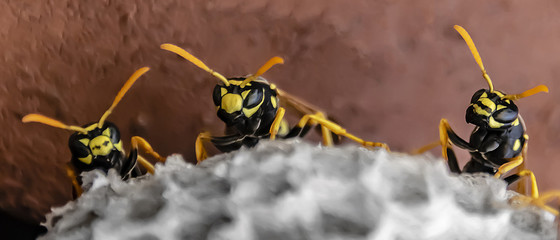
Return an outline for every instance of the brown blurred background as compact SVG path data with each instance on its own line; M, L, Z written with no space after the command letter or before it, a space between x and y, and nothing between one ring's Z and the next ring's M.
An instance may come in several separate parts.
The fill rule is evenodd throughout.
M127 149L132 135L143 136L162 154L181 153L188 159L194 159L194 141L199 131L208 130L220 135L223 125L215 115L210 93L217 81L202 70L170 53L159 49L161 43L174 43L190 51L224 76L238 76L253 73L269 58L276 55L283 57L287 62L268 71L264 76L284 90L318 105L350 131L369 140L387 142L394 151L409 151L437 139L439 119L447 117L456 132L467 139L473 126L465 124L464 115L471 96L476 90L487 87L466 45L452 27L455 23L464 26L474 39L496 88L507 93L518 93L540 84L547 84L552 92L520 100L517 104L527 124L530 141L528 166L535 171L542 191L560 188L557 175L560 168L557 145L560 141L560 81L560 2L553 0L535 2L506 0L496 1L455 1L289 0L279 1L257 0L212 0L90 1L52 0L46 1L18 0L0 2L0 82L0 122L3 129L0 139L0 210L7 214L34 226L52 206L59 206L71 199L70 184L65 175L64 166L70 159L67 140L71 132L37 124L22 124L19 119L27 113L39 112L68 124L81 125L98 120L128 77L138 68L149 65L152 69L136 83L108 119L119 126ZM466 161L469 156L464 153L459 156Z

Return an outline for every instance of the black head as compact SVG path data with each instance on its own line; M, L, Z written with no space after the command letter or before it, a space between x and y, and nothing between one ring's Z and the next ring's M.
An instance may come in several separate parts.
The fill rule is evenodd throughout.
M270 85L264 78L260 77L244 85L241 85L246 78L232 78L228 79L229 85L219 84L216 85L213 91L213 101L216 107L218 117L227 124L232 125L239 121L243 121L247 119L256 119L262 117L262 114L269 111L276 111L278 107L277 91L274 85Z
M474 93L469 106L466 112L466 120L467 122L481 127L495 129L505 129L519 124L518 113L518 109L512 100L504 98L506 95L498 91L492 91L485 89L481 89Z
M120 133L116 125L110 122L104 122L103 127L98 127L98 123L94 123L82 126L88 132L76 132L69 137L69 147L72 154L73 162L78 162L82 169L100 169L107 171L115 165L114 161L119 159L124 156L124 151L122 146L122 142L120 138Z

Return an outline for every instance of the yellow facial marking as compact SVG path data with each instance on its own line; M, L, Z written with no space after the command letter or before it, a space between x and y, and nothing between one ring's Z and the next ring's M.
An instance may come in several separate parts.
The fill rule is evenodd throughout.
M515 151L516 151L521 147L521 143L519 139L518 139L514 142L513 149Z
M243 81L235 80L228 80L228 81L231 85L235 85L239 86L242 82Z
M84 146L88 146L90 141L88 138L84 138L79 140Z
M506 108L506 106L502 105L498 105L496 109L496 110L500 110Z
M228 113L232 113L241 110L243 105L243 99L240 95L236 94L227 94L222 97L222 99L221 108L225 110Z
M479 97L482 98L487 98L488 96L486 92L485 92Z
M122 152L123 152L122 142L120 139L118 143L114 145L116 149Z
M223 95L227 94L227 89L223 88L220 88L221 92L221 96L225 96Z
M493 101L488 98L480 98L479 100L484 106L488 108L492 111L495 111L496 107L496 105Z
M271 95L271 100L270 98L272 106L275 108L277 107L277 102L276 97L272 96Z
M276 90L276 85L274 84L270 84L270 89L274 90L275 88Z
M505 96L504 94L498 91L493 92L499 97L501 98Z
M508 99L507 99L505 101L507 104L511 104L511 101Z
M246 117L250 117L259 109L257 108L261 105L254 107L250 109L244 108L243 107L243 112Z
M245 99L250 92L250 90L246 90L247 91L243 91L241 94L242 98Z
M109 154L113 148L113 145L109 137L101 135L102 136L98 136L91 140L89 145L93 155L100 156L105 156Z
M78 158L79 160L86 164L91 164L92 160L92 155L88 155L87 157L82 158Z
M501 123L500 123L496 121L495 120L493 117L490 117L489 120L489 126L492 128L499 128L503 126L505 124Z
M479 106L477 105L479 104L473 104L473 107L475 111L478 115L489 116L490 116L490 113L483 109Z
M246 117L251 117L260 107L262 105L264 101L264 96L263 98L262 96L261 101L258 105L254 107L249 109L247 108L243 108L243 112Z
M523 135L526 140L530 139L529 138L528 134L525 134Z
M110 130L108 127L107 129L103 131L102 135L109 137L110 137Z

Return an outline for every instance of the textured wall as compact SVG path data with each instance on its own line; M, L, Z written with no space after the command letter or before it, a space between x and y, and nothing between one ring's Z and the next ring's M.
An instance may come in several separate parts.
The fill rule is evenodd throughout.
M193 144L197 133L206 129L220 134L222 127L213 110L210 93L216 81L206 73L157 46L166 41L184 47L226 76L243 75L253 72L271 56L284 56L286 64L274 68L265 76L281 88L320 106L352 132L367 139L387 142L393 150L407 151L437 139L437 125L440 118L446 117L459 134L467 138L472 128L464 122L464 112L472 93L486 85L464 42L452 28L454 24L463 25L473 36L496 88L511 93L517 93L539 84L548 84L552 92L520 100L518 105L528 126L530 136L529 167L535 170L542 189L560 188L556 175L560 165L556 145L560 139L560 110L556 104L560 98L559 72L557 66L560 61L559 2L550 0L537 4L521 1L352 1L313 1L309 0L261 1L226 0L81 1L50 0L46 1L17 0L0 2L0 44L2 51L0 62L0 124L4 127L0 139L0 209L36 222L54 205L61 205L70 199L70 184L65 177L64 164L71 158L67 146L69 132L37 124L22 124L19 119L27 113L39 112L67 123L79 125L98 120L128 76L139 67L151 66L152 70L140 79L108 119L120 126L126 148L132 135L145 137L162 154L181 153L188 159L194 159Z

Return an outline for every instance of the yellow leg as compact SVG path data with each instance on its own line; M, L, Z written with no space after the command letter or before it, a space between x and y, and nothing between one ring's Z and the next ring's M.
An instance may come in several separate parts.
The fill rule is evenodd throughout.
M73 168L73 167L68 164L66 167L66 171L67 175L71 180L74 189L75 189L78 198L83 192L83 190L79 184L77 180L77 177Z
M555 191L545 192L544 194L534 201L534 204L556 215L557 216L559 215L559 211L558 210L547 205L546 204L552 200L555 199L560 199L560 191L558 190L553 190Z
M153 174L154 174L155 170L153 165L144 158L142 156L138 155L137 158L138 163L144 167L147 171L148 173Z
M298 127L303 128L309 121L313 121L317 123L338 135L344 136L350 139L359 143L363 146L368 147L380 147L384 148L388 151L390 151L388 146L384 143L370 142L366 141L346 132L346 130L337 124L324 118L319 115L312 114L310 115L304 115L298 124Z
M526 134L524 134L525 142L522 149L521 156L523 157L523 161L518 168L518 170L516 171L520 172L526 169L526 167L525 166L528 159L527 159L528 139L528 135ZM527 194L526 189L527 191L526 182L524 181L520 181L517 186L517 192L521 194Z
M494 177L498 178L502 175L508 172L521 165L523 161L523 156L521 155L517 156L517 157L509 159L509 161L499 167L497 172L495 173Z
M539 198L539 192L538 190L536 178L533 172L529 170L523 170L518 173L518 175L521 177L527 177L527 176L531 179L529 179L531 186L531 197L535 199Z
M333 141L332 136L330 131L326 126L322 125L321 124L321 129L323 141L323 145L328 146L333 146ZM321 112L318 112L314 114L316 115L316 116L323 119L327 119L325 115Z
M144 139L138 136L133 136L131 140L131 144L133 149L142 149L145 153L150 155L155 158L159 161L161 162L165 162L166 158L162 157L156 152L153 149L149 143ZM137 154L140 155L140 153Z
M521 207L525 207L531 204L551 213L558 217L559 213L559 212L557 208L547 205L547 203L551 202L551 200L560 198L560 191L556 190L548 192L547 192L538 198L534 198L527 196L523 195L515 196L513 199L517 202L516 206Z
M411 154L415 155L417 154L421 154L425 152L438 146L441 146L441 140L438 140L431 143L413 151L412 152Z
M195 143L195 150L197 162L197 164L201 162L207 158L208 157L206 149L205 149L203 141L206 142L210 140L211 138L211 136L209 132L203 132L198 135L196 140Z
M447 149L452 147L447 131L451 128L447 120L448 119L442 118L440 122L439 128L440 144L442 147L442 155L446 161L447 159L448 161Z
M285 113L285 109L281 107L279 107L279 108L276 115L274 120L270 129L270 139L274 141L278 132Z

